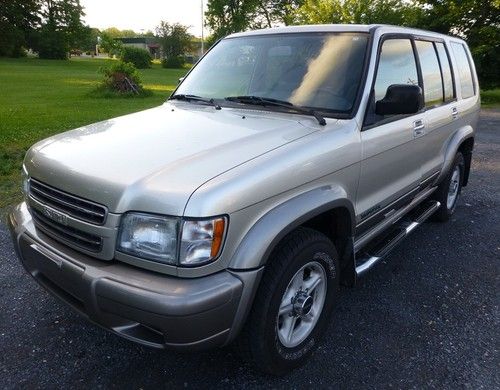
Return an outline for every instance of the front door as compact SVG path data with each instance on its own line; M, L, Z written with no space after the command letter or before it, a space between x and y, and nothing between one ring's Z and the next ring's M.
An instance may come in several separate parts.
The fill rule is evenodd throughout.
M418 84L419 79L415 57L411 38L403 36L383 38L380 48L377 68L370 101L365 120L361 133L362 151L362 157L360 179L357 198L358 225L357 234L360 234L392 212L396 208L401 207L401 203L411 199L417 190L421 179L422 157L417 149L417 139L423 135L425 127L424 112L410 115L391 115L381 116L375 114L375 102L383 98L389 86L393 84Z

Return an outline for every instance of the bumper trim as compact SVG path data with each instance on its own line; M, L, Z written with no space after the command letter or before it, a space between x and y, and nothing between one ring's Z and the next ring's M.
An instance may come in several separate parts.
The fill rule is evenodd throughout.
M26 271L41 285L51 293L91 321L121 336L147 346L188 350L195 350L225 345L228 341L243 293L244 282L237 274L225 271L199 278L185 279L140 269L117 261L101 261L60 246L53 248L47 243L41 241L27 215L18 207L9 217L9 226L17 253Z

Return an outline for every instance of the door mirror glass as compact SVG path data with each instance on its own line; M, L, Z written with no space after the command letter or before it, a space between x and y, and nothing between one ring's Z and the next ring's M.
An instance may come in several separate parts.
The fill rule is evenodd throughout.
M376 102L376 115L391 115L412 114L416 113L422 109L424 105L422 89L418 85L402 84L393 84L388 87L384 98Z

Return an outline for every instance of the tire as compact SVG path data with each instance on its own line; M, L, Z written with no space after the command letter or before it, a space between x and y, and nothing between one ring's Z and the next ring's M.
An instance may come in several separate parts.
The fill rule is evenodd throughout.
M304 363L318 345L328 323L339 290L339 268L337 251L331 241L324 235L312 229L300 227L286 236L273 252L264 274L249 315L238 341L238 347L243 357L261 371L275 375L282 375ZM306 292L305 288L318 279L323 279L313 290ZM287 309L287 313L279 315L279 308ZM294 329L290 334L290 329Z
M439 222L444 222L448 221L454 212L461 192L464 174L465 165L462 153L458 152L455 156L455 158L449 172L443 181L439 185L437 189L433 195L433 199L439 201L441 205L432 217L433 220ZM452 201L450 199L452 187L453 185L455 196Z

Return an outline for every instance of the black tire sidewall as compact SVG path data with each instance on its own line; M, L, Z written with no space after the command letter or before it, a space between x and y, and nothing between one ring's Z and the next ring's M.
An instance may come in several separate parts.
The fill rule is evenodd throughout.
M443 222L448 221L454 212L457 206L460 197L464 175L465 168L465 164L463 156L459 151L455 156L453 163L445 179L438 187L435 194L433 198L441 203L440 207L436 213L433 218L435 221L439 221ZM452 176L454 171L457 166L460 168L460 175L458 193L456 199L450 209L447 205L447 200L449 188Z
M273 365L273 371L278 372L284 372L301 364L312 352L318 344L330 317L337 296L337 292L339 284L339 274L337 254L335 248L328 242L323 241L312 242L306 247L301 249L294 257L286 271L279 281L271 298L266 317L266 323L264 333L265 345L270 358L269 364ZM282 345L279 339L276 329L277 314L281 303L282 297L291 279L300 268L311 261L316 261L321 264L326 273L327 281L327 289L326 296L321 315L315 327L311 333L302 343L297 346L292 348L288 348Z
M443 207L449 217L454 213L461 193L464 171L464 161L463 157L461 153L457 153L452 166L446 180L444 181L445 185L442 190L442 197ZM447 199L449 188L454 171L457 166L459 167L460 176L459 180L459 184L457 196L451 208L448 208Z
M454 171L457 166L459 167L459 177L458 190L457 195L453 204L450 209L448 208L446 203L446 207L450 216L454 213L461 193L464 174L464 168L465 166L463 157L461 153L460 153L456 155L453 166L448 178L447 182L448 184L448 188L449 188L453 174Z

